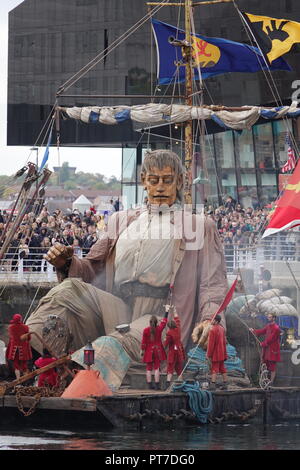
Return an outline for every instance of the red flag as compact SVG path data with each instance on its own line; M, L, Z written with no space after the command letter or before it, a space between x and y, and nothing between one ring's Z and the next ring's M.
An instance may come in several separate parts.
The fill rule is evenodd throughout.
M212 321L214 320L215 316L223 311L227 307L231 300L235 290L238 279L239 278L236 278L231 287L227 293L222 303L217 311L213 316L211 320Z
M298 160L294 171L289 180L281 197L277 202L275 210L272 215L268 225L262 237L263 238L269 235L300 225L300 176L300 165Z

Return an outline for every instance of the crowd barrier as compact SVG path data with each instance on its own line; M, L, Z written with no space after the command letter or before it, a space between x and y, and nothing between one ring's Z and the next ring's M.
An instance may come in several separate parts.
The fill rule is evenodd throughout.
M257 270L260 264L270 261L300 261L300 232L292 232L293 238L289 237L285 234L278 234L265 239L261 239L257 245L249 245L243 246L236 244L224 245L224 254L228 274L235 273L238 268L253 268ZM23 250L8 251L0 262L0 281L9 280L15 281L40 282L56 282L56 275L55 268L43 258L46 251L39 248L30 248L30 252L23 257L21 255ZM80 257L84 257L88 251L79 250L76 254Z

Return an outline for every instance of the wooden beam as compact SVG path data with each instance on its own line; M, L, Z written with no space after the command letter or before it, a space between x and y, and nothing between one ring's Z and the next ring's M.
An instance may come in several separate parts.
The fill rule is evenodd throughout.
M71 356L67 355L69 356L65 356L46 366L36 370L17 379L11 382L4 382L0 383L0 396L3 396L6 392L9 389L13 388L18 385L27 381L42 373L47 371L55 367L62 365L71 360Z
M231 3L235 0L209 0L211 1L196 2L192 3L193 8L195 6L197 6L206 5L224 3ZM163 4L158 2L147 2L146 4L149 6L158 6L156 5L163 6L185 6L185 3L179 2L172 2Z
M59 410L78 411L95 412L97 409L96 403L96 399L92 398L84 399L70 399L58 397L41 397L38 406L39 409ZM3 407L9 408L13 408L18 407L17 401L15 396L11 395L6 395L3 399ZM28 396L22 396L22 401L24 408L29 408L33 405L35 398Z
M75 98L94 99L99 98L103 99L108 98L110 99L115 98L121 99L120 98L124 99L128 98L129 99L135 99L133 98L143 99L147 98L148 99L152 99L173 98L179 98L183 99L185 95L65 95L63 94L59 96L61 97L68 98Z

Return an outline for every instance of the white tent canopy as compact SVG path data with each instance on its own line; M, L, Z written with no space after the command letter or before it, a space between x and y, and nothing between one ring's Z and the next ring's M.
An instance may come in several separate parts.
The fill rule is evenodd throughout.
M92 205L91 201L85 196L84 195L80 195L73 203L72 206L73 212L76 208L79 212L84 213L84 211L89 210Z

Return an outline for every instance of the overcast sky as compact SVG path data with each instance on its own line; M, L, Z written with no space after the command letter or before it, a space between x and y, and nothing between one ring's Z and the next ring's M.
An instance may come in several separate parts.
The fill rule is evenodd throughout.
M12 175L28 161L30 153L30 147L11 147L6 145L7 109L7 62L8 40L8 12L23 2L23 0L0 0L0 38L1 42L0 55L0 63L2 64L0 68L0 175ZM112 175L119 177L121 176L121 149L96 149L68 148L62 147L60 150L60 164L68 161L70 166L76 166L78 171L80 171L103 174L108 177ZM52 171L52 167L58 165L58 154L56 148L51 148L48 163L48 168ZM44 149L39 149L39 161L43 159ZM31 160L35 162L31 155Z

